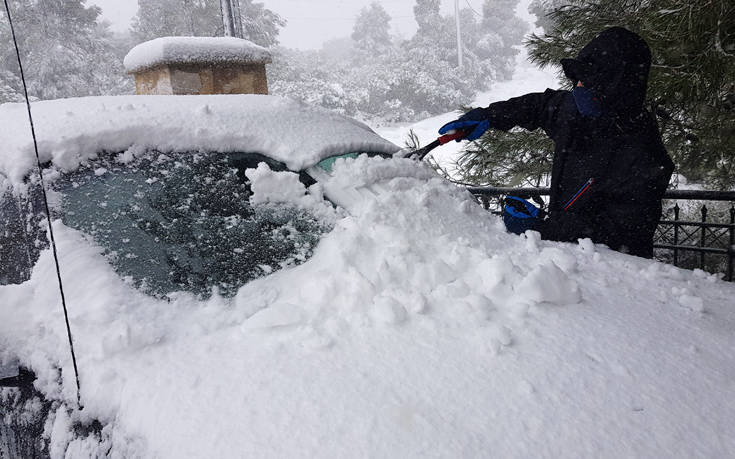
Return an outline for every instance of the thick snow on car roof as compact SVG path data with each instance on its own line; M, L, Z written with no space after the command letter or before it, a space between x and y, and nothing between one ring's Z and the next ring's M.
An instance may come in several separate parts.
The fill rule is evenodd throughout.
M326 157L349 152L368 152L391 153L398 150L397 146L377 135L368 126L338 114L281 97L257 95L168 96L136 96L90 97L37 102L32 104L36 132L42 162L50 161L63 170L73 170L82 162L104 151L119 152L135 149L156 149L163 152L203 150L221 152L245 151L262 153L282 162L295 171L315 164ZM23 104L0 105L0 144L4 146L0 156L0 173L15 182L22 180L35 164L32 141L26 109Z
M268 50L247 40L231 37L162 37L141 44L133 48L124 59L125 68L129 72L135 72L163 65L172 64L208 63L217 64L271 63L271 55Z

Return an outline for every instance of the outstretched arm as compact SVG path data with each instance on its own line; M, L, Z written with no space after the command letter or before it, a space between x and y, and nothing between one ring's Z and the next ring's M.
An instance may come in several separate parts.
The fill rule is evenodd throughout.
M564 96L568 92L548 89L542 93L532 93L491 104L485 109L487 118L493 128L507 131L517 126L529 130L541 128L548 132L553 130L553 126Z
M568 92L548 89L542 93L532 93L500 102L493 103L485 108L478 108L471 110L458 119L446 124L439 131L441 135L453 130L464 130L468 132L465 140L474 140L478 138L490 127L506 131L518 126L528 130L534 130L541 127L549 134L553 134L555 121L564 96Z

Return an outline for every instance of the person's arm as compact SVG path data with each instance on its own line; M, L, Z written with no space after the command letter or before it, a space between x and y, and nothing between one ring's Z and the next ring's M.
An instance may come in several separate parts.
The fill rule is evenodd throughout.
M548 89L542 93L532 93L500 102L493 103L484 108L476 108L466 113L458 119L446 124L440 128L439 133L444 134L457 130L463 130L467 132L464 140L476 140L490 127L501 130L507 131L517 126L530 130L534 130L540 127L544 129L547 134L553 137L558 113L562 105L564 96L569 92Z
M562 104L562 99L568 92L548 89L542 93L532 93L491 104L485 109L487 118L493 128L506 131L518 126L531 131L542 127L548 134L553 128L558 112Z

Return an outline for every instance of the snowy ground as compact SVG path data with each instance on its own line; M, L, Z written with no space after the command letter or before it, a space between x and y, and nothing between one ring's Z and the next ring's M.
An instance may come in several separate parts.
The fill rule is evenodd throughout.
M53 457L88 457L111 448L111 457L201 458L208 457L730 457L735 455L735 303L735 286L710 276L612 252L589 242L566 244L539 241L534 232L522 237L506 234L499 219L478 208L471 197L409 160L360 159L337 164L337 180L359 182L367 176L387 178L371 199L352 209L322 241L309 262L249 283L231 301L216 297L204 303L184 294L167 302L149 298L125 283L79 233L56 223L80 368L84 411L74 411L75 388L50 252L44 253L29 283L0 288L0 348L38 372L37 388L59 403L47 428ZM72 435L71 422L95 419L106 425L101 441Z

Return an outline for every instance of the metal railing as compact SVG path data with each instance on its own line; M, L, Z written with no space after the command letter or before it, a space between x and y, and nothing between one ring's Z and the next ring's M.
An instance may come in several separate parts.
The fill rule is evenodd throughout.
M735 192L688 190L667 190L664 196L663 215L654 237L654 258L681 267L690 269L697 268L716 273L724 272L726 280L733 281L735 253ZM467 187L469 191L476 196L485 209L499 214L502 210L502 198L507 195L536 199L550 195L549 188L472 187ZM678 205L683 200L688 204L683 208ZM704 202L712 202L709 208Z

